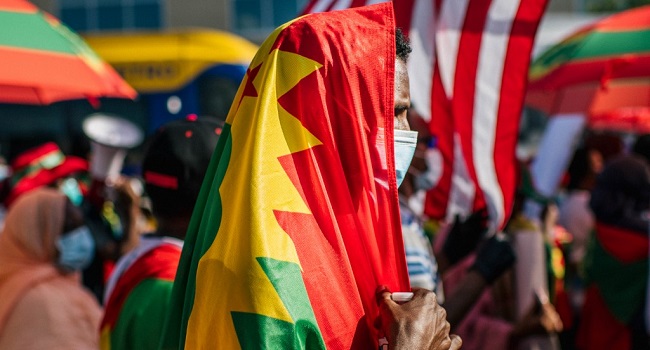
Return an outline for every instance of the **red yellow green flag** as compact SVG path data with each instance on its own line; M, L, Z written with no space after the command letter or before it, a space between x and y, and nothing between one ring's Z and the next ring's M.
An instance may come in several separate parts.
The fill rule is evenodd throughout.
M636 318L644 307L648 277L648 248L650 244L647 233L630 227L615 226L598 221L592 236L588 252L584 262L584 270L586 277L585 303L577 341L581 348L590 349L632 349L632 336L630 324L637 322Z
M409 289L399 218L393 149L393 86L395 58L394 14L389 3L354 9L305 16L277 28L259 49L235 98L208 171L188 232L172 294L171 310L167 320L162 348L211 349L319 349L373 348L378 336L372 326L378 312L374 296L375 288L382 283L395 291Z
M149 349L156 347L162 330L176 272L178 267L182 246L182 241L170 238L143 236L139 246L122 259L115 268L107 286L104 308L104 314L100 327L100 350Z

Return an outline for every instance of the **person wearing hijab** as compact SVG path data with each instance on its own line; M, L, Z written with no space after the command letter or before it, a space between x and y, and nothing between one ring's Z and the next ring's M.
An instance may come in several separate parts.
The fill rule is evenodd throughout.
M0 349L95 349L99 347L97 330L101 319L101 309L93 296L81 286L79 273L92 259L94 244L90 232L84 224L82 212L70 202L66 195L54 189L42 188L31 191L17 199L7 214L4 230L0 236Z

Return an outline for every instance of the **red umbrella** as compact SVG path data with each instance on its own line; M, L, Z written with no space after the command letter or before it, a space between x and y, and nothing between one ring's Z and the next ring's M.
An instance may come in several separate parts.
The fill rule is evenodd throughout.
M540 109L549 114L580 113L588 116L587 122L589 127L641 132L650 132L650 80L650 6L644 6L610 16L577 32L548 50L533 62L530 71L530 78L526 102L529 106Z
M40 10L26 0L5 0L0 3L0 102L23 104L47 104L58 101L85 98L93 100L100 97L135 98L136 92L105 62L100 59L84 42L81 38L52 16Z

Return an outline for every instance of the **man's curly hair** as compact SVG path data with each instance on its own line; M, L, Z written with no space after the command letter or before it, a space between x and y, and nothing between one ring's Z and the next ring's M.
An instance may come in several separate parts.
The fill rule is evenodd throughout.
M396 57L401 60L405 62L408 60L409 55L412 51L412 49L409 41L404 35L401 28L396 28L395 38L396 42Z

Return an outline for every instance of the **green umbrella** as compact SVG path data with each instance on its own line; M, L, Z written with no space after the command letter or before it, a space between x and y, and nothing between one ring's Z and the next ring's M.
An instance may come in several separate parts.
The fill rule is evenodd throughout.
M92 101L100 97L134 98L136 93L108 64L100 59L84 42L81 38L52 16L40 10L28 1L22 0L5 0L0 3L0 102L5 103L30 104L46 104L63 100L88 98Z
M578 113L586 115L588 124L591 128L614 129L650 133L650 6L644 6L613 15L586 27L549 49L533 62L530 69L528 90L526 100L528 105L544 111L549 114L567 114Z

